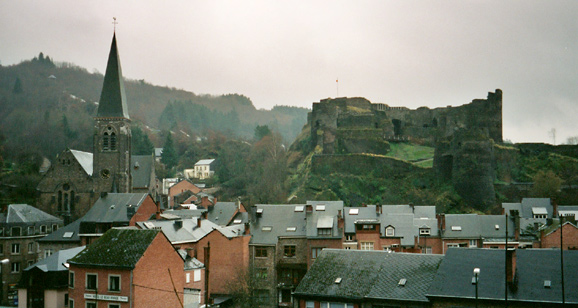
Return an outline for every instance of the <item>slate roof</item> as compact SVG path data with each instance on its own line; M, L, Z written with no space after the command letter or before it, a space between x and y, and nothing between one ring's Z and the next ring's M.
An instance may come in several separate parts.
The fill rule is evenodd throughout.
M151 177L154 166L154 158L150 155L131 155L131 173L133 182L132 184L133 188L149 188L151 181Z
M341 212L343 216L344 206L343 201L307 201L306 204L312 206L312 212L307 212L305 208L306 216L306 234L308 238L341 238L342 233L338 228L338 222L337 215ZM318 235L318 228L331 228L331 235ZM324 207L323 211L320 207Z
M558 206L558 215L561 216L569 216L573 215L578 218L578 206Z
M116 35L113 35L113 38L109 55L101 94L97 113L97 117L107 117L124 118L129 119L126 96L119 55L118 52L116 40Z
M89 175L93 175L93 153L80 151L71 149L70 151L71 153L75 158L81 166L85 172Z
M358 300L388 300L424 302L428 301L425 294L434 278L437 269L443 257L442 255L409 254L401 253L389 253L382 251L343 250L333 249L324 249L318 257L295 291L295 295L300 297L313 296L323 297L337 300L341 299ZM398 286L401 279L407 279L404 286ZM341 278L340 282L336 284L336 278Z
M105 196L99 198L86 214L81 218L83 222L102 222L100 223L108 222L112 223L117 222L128 222L130 219L127 214L127 208L129 205L135 207L135 213L148 195L147 193L109 193Z
M437 219L435 215L435 206L420 206L400 205L382 205L381 214L375 205L369 205L364 207L347 207L344 209L345 227L345 233L355 233L355 224L374 220L380 224L380 235L385 238L385 229L389 226L395 227L395 234L394 238L400 238L401 245L406 246L413 246L415 241L415 237L419 236L419 228L429 228L432 236L438 235Z
M209 165L213 163L216 160L214 159L201 159L203 160L199 160L196 164L195 162L195 166L205 165Z
M255 214L256 218L251 225L251 235L252 233L251 244L276 245L279 236L298 237L306 237L306 210L295 212L296 206L305 206L304 204L298 205L289 205L283 204L279 205L261 204L256 204L253 210L259 211L262 210L262 214ZM287 228L295 228L293 231Z
M220 226L208 220L201 220L201 227L198 227L198 218L191 219L167 220L160 220L137 222L137 227L144 229L161 229L172 244L189 243L197 242L209 234L214 231L220 232L224 236L230 239L239 236L243 236L245 230L244 225L224 226Z
M95 267L116 268L133 269L141 258L152 242L161 232L160 230L117 229L113 228L106 232L102 236L73 258L69 260L70 264Z
M37 240L39 242L69 242L71 243L76 242L80 242L79 231L82 218L62 227L48 235L44 237Z
M218 202L214 205L208 207L207 219L219 225L227 225L233 218L238 209L236 202Z
M494 249L464 248L449 248L440 266L436 276L428 293L428 297L463 298L475 299L475 286L471 283L474 268L480 268L478 291L479 299L504 300L505 286L504 280L505 270L505 251ZM507 301L557 303L561 303L561 286L560 251L547 249L521 249L516 251L516 275L514 287L510 286ZM564 251L565 299L567 303L578 304L578 277L578 251ZM544 280L548 280L552 283L550 288L544 287Z
M6 216L1 222L10 224L13 223L36 223L47 222L62 223L62 220L56 217L42 211L32 206L25 204L10 204L8 207Z
M542 208L546 209L549 218L553 218L553 207L550 198L523 198L521 203L503 203L502 207L505 211L506 214L510 215L510 210L518 210L520 218L533 218L533 208Z
M33 269L33 268L37 268L44 272L63 271L69 271L63 264L75 256L86 247L81 245L81 247L77 247L58 251L50 256L41 260L38 262L26 268L24 271L29 271Z
M443 234L443 238L458 238L469 239L492 238L505 238L505 233L506 215L489 215L467 214L445 214L445 230ZM512 219L508 219L508 237L511 238L515 236L515 224ZM459 226L459 230L455 228Z

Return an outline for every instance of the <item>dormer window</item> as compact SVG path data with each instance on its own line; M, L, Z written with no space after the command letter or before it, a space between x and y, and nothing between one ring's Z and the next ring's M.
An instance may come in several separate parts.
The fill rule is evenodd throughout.
M431 229L429 228L420 228L419 231L420 235L430 235L431 233Z
M391 226L387 226L389 227L386 227L385 232L385 236L387 237L391 237L395 236L395 228Z
M316 211L325 211L325 205L317 205L316 207Z

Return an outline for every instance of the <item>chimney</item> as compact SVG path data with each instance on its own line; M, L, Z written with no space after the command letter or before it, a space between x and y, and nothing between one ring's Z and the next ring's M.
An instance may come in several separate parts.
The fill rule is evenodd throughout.
M410 209L411 207L412 213L415 213L415 207L413 203L410 203L409 205Z
M251 234L250 233L250 225L249 223L245 223L245 230L244 234L247 235Z
M445 231L445 214L443 213L437 215L438 225L438 229L442 231L442 232Z
M506 249L506 264L507 282L511 282L510 283L514 282L515 277L516 265L516 249Z
M186 248L187 256L190 258L196 258L196 250L192 248Z
M342 216L342 210L338 210L338 213L337 216L339 220Z
M307 212L309 213L313 211L313 208L311 204L307 204L306 207L306 212Z
M107 197L108 193L105 191L100 193L100 197L103 198Z
M557 202L555 198L553 198L552 197L551 202L553 209L552 217L554 217L552 218L558 217L558 207Z
M201 222L202 218L200 217L198 217L197 220L197 227L200 228L201 226Z
M376 214L382 214L382 205L378 205L380 204L376 205Z
M178 219L180 220L175 220L174 223L175 228L178 229L182 228L182 220Z
M156 208L155 219L160 219L161 209L160 205L160 201L157 201L156 204Z

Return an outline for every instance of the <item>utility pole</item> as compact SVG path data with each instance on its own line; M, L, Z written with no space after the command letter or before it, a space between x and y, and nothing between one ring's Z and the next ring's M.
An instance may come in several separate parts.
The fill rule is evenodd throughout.
M209 297L210 299L209 288L210 284L209 283L209 277L210 257L210 242L208 242L206 247L204 249L205 272L205 307L209 307Z

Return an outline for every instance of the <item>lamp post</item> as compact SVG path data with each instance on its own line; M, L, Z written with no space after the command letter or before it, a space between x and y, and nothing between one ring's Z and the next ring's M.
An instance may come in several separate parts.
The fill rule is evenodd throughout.
M10 260L7 258L0 261L0 278L1 282L0 287L0 302L4 303L4 285L3 268L3 264L5 264L9 262Z
M478 306L478 285L480 270L480 268L474 268L473 272L474 278L473 282L475 285L475 307L477 308Z

